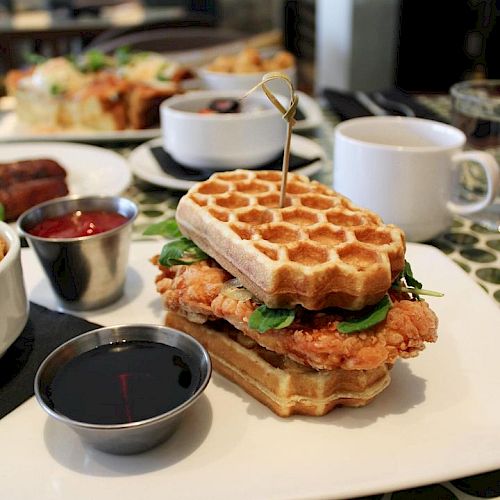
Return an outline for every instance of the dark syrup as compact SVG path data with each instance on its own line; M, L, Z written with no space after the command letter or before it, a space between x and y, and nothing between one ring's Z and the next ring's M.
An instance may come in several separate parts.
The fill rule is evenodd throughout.
M177 348L160 343L145 341L128 341L100 346L76 357L63 366L56 374L47 391L51 406L56 411L72 419L82 422L97 424L119 424L143 420L167 412L187 400L196 390L199 385L201 373L194 367L189 355Z

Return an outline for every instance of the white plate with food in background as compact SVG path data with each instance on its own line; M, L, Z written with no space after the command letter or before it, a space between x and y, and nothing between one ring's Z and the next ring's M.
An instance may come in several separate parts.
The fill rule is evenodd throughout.
M131 184L132 176L128 163L124 157L112 151L95 146L81 144L52 142L41 143L37 142L29 142L25 143L0 144L0 165L24 160L51 159L56 161L66 172L66 184L70 195L119 195Z
M163 138L157 138L142 144L132 151L128 158L133 173L140 179L155 185L176 190L184 191L189 189L200 179L192 180L181 178L171 175L161 168L158 162L152 152L153 148L161 148L163 143ZM294 134L293 133L291 144L291 153L306 159L318 159L306 165L292 170L295 173L310 176L317 174L324 166L327 159L324 149L313 140ZM189 167L184 167L189 171ZM208 169L207 172L213 172Z
M163 445L139 456L114 456L99 452L83 444L71 430L49 418L32 398L0 421L0 438L4 455L2 493L5 498L39 498L103 499L118 497L123 500L136 499L147 491L149 497L158 497L168 491L177 499L215 498L223 500L348 498L409 488L493 470L500 467L499 399L494 397L500 384L500 366L498 362L498 308L488 295L453 261L431 246L409 243L407 254L415 275L427 288L444 292L444 298L427 298L439 319L438 340L410 362L399 360L393 369L391 385L369 405L363 408L340 408L323 417L301 417L279 418L236 385L215 373L203 397L191 410L175 435ZM127 322L163 324L164 312L161 297L156 293L154 280L158 270L147 261L161 250L162 240L132 243L125 295L114 306L78 315L101 325L123 324ZM30 300L54 310L58 305L34 253L29 249L23 249L22 260Z
M142 141L157 137L161 134L160 128L154 128L138 130L126 129L127 130L104 131L85 129L73 129L54 131L46 131L36 130L20 122L14 110L0 110L0 143L23 142L37 141L44 142L64 141L73 142L97 143Z

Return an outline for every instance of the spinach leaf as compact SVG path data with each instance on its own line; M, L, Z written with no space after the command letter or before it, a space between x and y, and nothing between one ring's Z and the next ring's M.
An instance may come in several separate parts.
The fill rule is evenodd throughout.
M23 54L23 58L27 64L34 65L42 64L48 60L48 58L39 54L30 52L27 52Z
M163 64L163 66L162 64L157 72L156 77L156 79L159 81L165 82L166 81L170 81L170 78L165 75L164 73L167 68L168 68L168 64Z
M414 299L421 300L420 295L425 295L437 297L442 297L445 295L443 293L430 290L424 290L422 283L415 279L409 262L405 261L405 265L404 269L397 278L394 282L391 288L400 292L413 294L412 295ZM404 284L400 281L404 278Z
M131 54L131 50L130 46L124 46L116 49L115 53L114 51L114 56L118 66L122 66L128 64L131 60L132 56Z
M54 96L60 95L60 94L64 93L64 90L62 86L56 83L52 83L50 87L50 94Z
M388 295L385 295L383 299L375 305L375 306L367 315L347 321L339 322L336 329L341 333L349 334L359 332L368 329L384 320L386 317L388 312L392 306L392 303Z
M106 56L103 52L96 50L89 50L84 54L84 58L81 67L81 71L91 72L95 72L108 66L108 61Z
M204 260L209 257L188 238L183 237L166 244L163 248L160 255L159 261L161 265L168 267L175 265L189 265L202 260Z
M422 283L421 283L414 278L410 263L407 261L405 261L405 266L403 272L403 276L406 282L406 283L409 287L413 287L419 289L423 288L423 287Z
M6 220L5 219L5 208L3 204L1 202L0 205L0 221Z
M250 316L248 324L250 328L257 330L261 333L263 333L270 329L281 329L290 325L295 320L295 310L291 309L275 309L269 308L265 305L261 305Z
M177 238L181 237L182 235L179 229L175 218L171 218L151 225L144 230L143 234L148 236L155 235L163 236L170 239Z
M439 292L430 290L426 290L421 288L410 288L398 284L394 284L391 288L395 290L400 292L412 294L417 300L424 300L419 297L422 295L437 297L443 297L444 293Z

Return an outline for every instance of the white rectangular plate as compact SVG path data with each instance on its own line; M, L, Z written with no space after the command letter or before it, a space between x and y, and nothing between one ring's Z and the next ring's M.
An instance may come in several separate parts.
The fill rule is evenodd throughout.
M66 141L91 143L108 142L141 142L161 136L161 128L153 128L138 130L131 129L115 131L88 131L72 130L42 133L34 131L19 121L14 109L15 103L13 99L9 97L0 98L0 144L6 142L47 141ZM294 131L304 131L319 126L323 118L320 106L312 97L302 92L297 92L300 100L299 105L304 117L295 124Z
M120 142L143 141L155 138L161 136L161 130L157 128L138 130L131 129L115 131L85 131L73 130L45 133L33 131L27 126L20 123L16 115L15 111L11 110L0 111L0 143L9 142L43 141L65 141L94 143L105 142Z
M322 418L295 417L282 420L230 382L215 373L202 399L194 406L176 434L167 443L142 455L122 457L103 454L85 446L72 431L48 418L32 399L0 421L0 439L4 459L0 471L2 497L12 499L36 498L41 499L127 499L169 497L179 499L259 499L347 498L426 484L500 468L500 436L498 422L500 412L499 318L498 307L455 263L433 247L410 243L407 256L416 276L428 288L445 292L444 299L429 298L429 302L440 318L439 340L413 360L398 362L392 373L393 383L370 405L361 409L341 408ZM161 249L162 242L133 242L125 297L113 306L84 316L103 325L126 323L161 323L163 319L162 305L154 289L155 268L146 261ZM23 264L30 300L52 308L58 305L31 250L23 250Z

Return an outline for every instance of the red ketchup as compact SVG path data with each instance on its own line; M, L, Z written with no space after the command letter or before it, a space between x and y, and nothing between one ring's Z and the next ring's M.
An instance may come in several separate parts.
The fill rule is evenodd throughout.
M64 215L45 219L38 223L28 232L35 236L47 238L72 238L85 236L89 236L105 232L115 228L127 222L128 218L116 212L96 211L76 211Z

